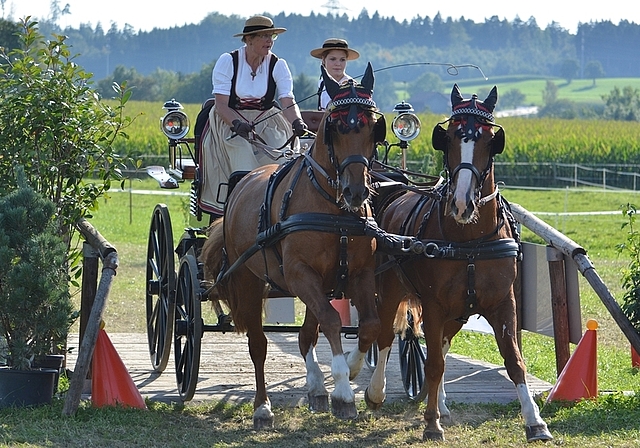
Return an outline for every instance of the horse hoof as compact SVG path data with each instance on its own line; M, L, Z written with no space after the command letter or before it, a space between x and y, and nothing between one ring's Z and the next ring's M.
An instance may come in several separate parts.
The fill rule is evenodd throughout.
M444 441L444 434L442 431L432 430L434 429L425 428L424 432L423 433L423 441Z
M274 415L271 411L270 404L264 404L255 409L253 416L253 424L254 430L270 429L273 428L274 420Z
M528 442L541 441L546 441L553 440L553 437L549 431L546 424L543 424L531 426L526 426L526 436Z
M378 403L372 401L368 393L368 388L366 388L364 396L365 402L368 408L372 410L378 410L382 407L382 402Z
M254 414L253 420L253 424L254 430L257 430L272 429L274 424L273 414L271 417L265 416L255 416Z
M329 402L328 395L321 395L313 396L310 394L308 394L308 398L309 406L311 412L320 412L324 413L329 411Z
M333 415L338 418L344 420L351 419L355 419L357 416L357 411L356 407L355 402L346 402L342 400L338 399L332 399L331 401L332 411Z

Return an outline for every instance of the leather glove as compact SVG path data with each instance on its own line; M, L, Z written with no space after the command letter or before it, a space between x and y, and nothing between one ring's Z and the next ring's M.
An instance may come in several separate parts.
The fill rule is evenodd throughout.
M234 119L232 123L231 131L242 137L246 139L249 138L249 134L253 131L252 125L247 122L238 119Z
M294 132L296 136L300 137L306 134L308 127L306 124L301 118L298 118L294 120L292 124Z

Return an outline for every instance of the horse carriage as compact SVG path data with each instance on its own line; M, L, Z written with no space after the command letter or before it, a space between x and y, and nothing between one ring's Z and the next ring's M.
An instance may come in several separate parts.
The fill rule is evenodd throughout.
M424 439L442 440L444 436L439 417L448 417L443 385L444 358L452 338L471 314L482 314L492 326L507 370L518 391L529 441L552 439L526 386L524 365L516 341L516 314L513 284L520 251L516 228L507 204L499 194L493 179L493 159L504 147L504 130L494 122L492 113L498 96L495 88L486 100L463 100L456 84L452 92L453 115L433 129L433 146L444 153L446 180L426 176L414 183L411 172L386 164L390 147L399 146L403 151L420 130L420 122L405 102L399 105L391 127L399 143L389 144L386 139L386 121L372 100L373 74L370 64L361 82L342 86L324 77L333 104L324 113L305 113L305 120L317 133L304 150L285 164L269 166L230 179L224 217L185 231L175 248L168 209L159 203L154 210L149 233L146 291L147 332L152 365L157 372L165 370L173 343L178 392L184 401L192 399L198 379L201 342L204 332L246 332L256 376L253 423L256 429L273 426L273 415L266 391L264 369L268 331L298 331L300 350L306 364L309 407L317 411L329 411L329 396L314 352L320 328L331 346L334 389L331 395L331 410L338 418L353 418L357 414L350 382L365 363L375 370L364 396L368 407L376 409L385 401L385 370L392 341L398 336L402 380L409 398L422 401L428 396ZM164 187L177 187L178 181L191 180L190 212L200 220L206 212L201 205L202 178L200 134L206 118L207 102L199 115L193 138L187 138L188 120L177 102L167 102L161 128L169 139L169 173L155 166L148 170ZM263 325L263 302L268 296L298 296L305 305L304 321L301 326ZM347 296L358 311L358 327L344 326L329 300ZM210 301L219 317L216 324L203 323L201 303ZM358 335L358 349L343 354L340 335ZM384 146L386 155L379 161L377 147ZM227 314L219 303L222 298L231 312Z

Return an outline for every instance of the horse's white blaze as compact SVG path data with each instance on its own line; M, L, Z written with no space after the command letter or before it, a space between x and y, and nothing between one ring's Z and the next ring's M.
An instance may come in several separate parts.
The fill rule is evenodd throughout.
M540 416L539 409L535 402L534 402L526 383L516 385L517 394L521 405L521 412L527 426L545 425L545 423Z
M307 374L307 387L311 396L319 396L328 395L327 391L324 384L324 376L318 364L315 349L316 348L312 346L309 350L306 357L305 362Z
M456 218L461 218L467 207L472 189L473 172L468 169L462 169L457 173L456 186L454 193L454 202L457 208L457 214ZM475 143L472 139L466 142L462 139L461 144L461 163L467 163L472 164L474 152Z
M370 400L375 403L383 403L386 397L386 370L388 354L392 347L388 347L379 351L378 362L372 375L369 386L367 390L367 393Z
M350 385L349 376L349 369L344 354L340 354L333 357L332 362L331 371L335 386L331 397L339 399L345 402L350 403L355 401L355 394Z

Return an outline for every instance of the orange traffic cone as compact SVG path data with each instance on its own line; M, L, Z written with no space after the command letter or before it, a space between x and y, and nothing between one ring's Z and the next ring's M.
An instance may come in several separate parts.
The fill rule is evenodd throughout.
M587 329L561 373L555 385L552 389L546 401L547 403L554 400L567 401L576 401L586 398L592 398L596 397L598 393L597 378L597 332L598 324L596 320L591 319L587 321Z
M631 348L631 353L632 363L632 367L636 368L640 368L640 356L632 346Z
M121 406L146 409L146 404L124 364L104 329L103 322L99 331L96 345L93 356L92 367L91 399L94 407L113 406Z
M331 305L339 312L341 323L343 327L351 326L350 306L350 300L345 298L337 298L330 301Z

